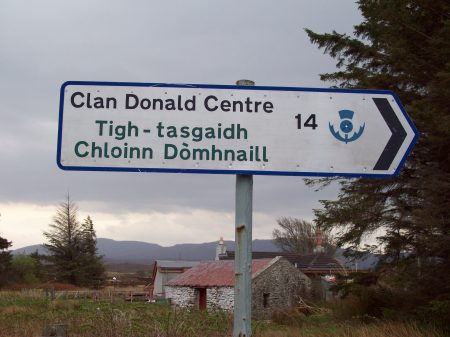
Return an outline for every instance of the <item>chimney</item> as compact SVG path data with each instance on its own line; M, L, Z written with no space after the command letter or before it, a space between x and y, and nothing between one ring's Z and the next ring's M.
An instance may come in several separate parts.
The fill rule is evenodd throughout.
M225 255L227 251L227 249L224 243L223 237L220 237L219 243L218 244L216 248L216 255L215 260L219 260L219 256L221 255Z
M314 249L314 253L323 253L325 250L323 246L322 245L322 235L321 231L319 227L317 227L316 230L315 245Z

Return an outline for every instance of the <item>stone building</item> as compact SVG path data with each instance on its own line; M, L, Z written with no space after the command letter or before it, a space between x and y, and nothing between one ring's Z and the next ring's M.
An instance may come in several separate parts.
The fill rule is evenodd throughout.
M233 310L234 304L234 261L214 261L210 262L203 262L168 282L165 288L166 298L170 298L173 305L181 307L196 307L200 309L210 309ZM294 307L299 296L306 295L310 289L310 279L282 257L276 257L272 259L252 260L252 312L254 317L261 318L269 317L273 311Z
M277 256L282 256L290 262L303 273L312 278L339 274L346 275L352 271L344 267L338 259L331 254L327 253L322 245L322 238L320 229L316 230L315 246L312 253L303 255L290 252L264 252L252 251L252 259L262 259L273 258ZM217 259L222 260L235 260L235 251L228 251L225 246L225 249L221 249ZM218 247L221 245L220 241Z
M325 301L332 299L334 295L330 289L336 279L336 275L348 275L353 271L344 267L337 258L332 255L327 253L322 245L322 238L320 228L316 232L315 245L313 253L304 255L288 252L252 252L252 259L274 258L276 256L281 256L286 259L300 271L305 275L309 277L311 281L312 295L316 300ZM221 260L234 260L235 256L235 252L221 249L218 258Z

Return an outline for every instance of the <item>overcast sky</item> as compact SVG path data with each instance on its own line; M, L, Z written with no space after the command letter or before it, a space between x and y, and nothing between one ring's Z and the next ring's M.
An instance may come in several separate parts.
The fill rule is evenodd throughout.
M121 240L139 240L166 245L213 241L222 236L226 239L234 239L234 199L235 179L233 175L176 174L62 171L56 166L59 90L62 83L69 80L170 83L233 84L239 79L250 79L263 86L325 87L330 85L320 81L318 74L335 70L335 62L310 43L303 28L309 28L317 32L350 32L362 20L353 0L246 1L148 0L118 1L0 0L0 214L0 235L13 242L13 248L44 242L42 232L47 228L58 205L68 192L78 205L80 220L89 214L93 219L98 236ZM319 207L318 199L334 198L337 191L329 190L319 193L305 187L300 177L256 176L254 180L254 238L269 238L279 216L313 219L312 209Z

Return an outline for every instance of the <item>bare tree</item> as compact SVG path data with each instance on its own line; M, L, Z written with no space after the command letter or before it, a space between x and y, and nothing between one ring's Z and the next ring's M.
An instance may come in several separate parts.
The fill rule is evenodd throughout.
M280 228L273 230L272 235L274 242L282 251L300 254L305 254L312 253L316 245L316 233L317 227L311 222L301 219L286 217L277 218L277 223ZM320 232L319 243L323 248L325 253L334 253L335 249L332 237L329 233Z

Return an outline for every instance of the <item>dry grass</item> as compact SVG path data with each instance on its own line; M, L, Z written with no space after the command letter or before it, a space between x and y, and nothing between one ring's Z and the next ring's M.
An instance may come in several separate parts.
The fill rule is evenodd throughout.
M25 313L27 310L27 308L23 306L17 305L10 305L12 306L5 307L1 309L0 310L0 314L5 315L14 315L22 313Z
M42 330L45 324L67 324L70 337L199 337L229 337L232 333L232 317L228 314L220 312L212 313L201 312L194 310L172 310L165 305L155 304L133 303L118 301L111 303L107 301L79 300L71 300L59 299L53 301L34 297L26 298L24 294L9 293L0 293L0 337L34 337L42 335ZM291 320L299 319L298 324L288 326L273 323L261 322L255 322L253 329L254 337L440 337L445 336L430 328L425 330L414 323L384 322L365 324L359 322L335 323L331 315L321 314L309 316L299 315L292 315Z
M383 323L371 324L340 324L336 325L331 323L327 326L304 326L298 329L289 329L278 331L268 331L262 334L261 337L444 337L445 335L431 328L424 329L419 327L414 323L390 322L381 322Z

